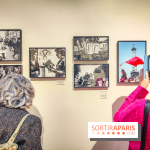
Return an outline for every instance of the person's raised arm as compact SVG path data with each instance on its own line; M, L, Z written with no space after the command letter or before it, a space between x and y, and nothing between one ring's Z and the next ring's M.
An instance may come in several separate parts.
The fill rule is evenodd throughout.
M124 70L122 66L122 64L118 65L120 66L122 70Z
M119 119L123 111L128 108L128 106L136 100L140 99L144 99L149 92L146 90L149 84L149 76L148 72L146 72L145 77L143 80L142 77L139 77L139 86L127 97L119 109L115 114L113 119L115 120L113 121L119 121Z

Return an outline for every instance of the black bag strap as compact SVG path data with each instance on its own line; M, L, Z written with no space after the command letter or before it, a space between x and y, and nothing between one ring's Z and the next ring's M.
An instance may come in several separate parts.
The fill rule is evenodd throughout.
M147 126L149 113L150 104L150 100L147 100L145 104L144 113L144 120L143 125L142 132L141 145L140 150L144 150L145 146L146 134L147 130Z

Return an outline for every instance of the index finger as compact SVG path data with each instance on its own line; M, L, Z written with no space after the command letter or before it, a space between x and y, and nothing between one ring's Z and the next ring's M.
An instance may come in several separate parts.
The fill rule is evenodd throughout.
M143 77L141 76L139 76L139 84L140 86L143 79Z
M145 79L149 79L149 72L147 70L145 73Z

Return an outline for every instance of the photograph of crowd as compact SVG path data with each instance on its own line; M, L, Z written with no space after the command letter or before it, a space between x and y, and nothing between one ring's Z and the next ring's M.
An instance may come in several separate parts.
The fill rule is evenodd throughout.
M14 74L12 73L22 74L22 72L21 65L0 65L0 79L6 75L7 74Z
M44 77L65 78L66 76L66 52L65 48L31 48L29 49L30 53L30 77L33 78L46 78Z
M97 88L98 87L109 87L109 64L94 64L90 65L84 64L74 64L74 87L77 88L83 88L87 87L85 88L93 87Z
M144 68L143 67L144 56L146 53L146 41L118 41L118 66L117 64L118 72L118 78L117 76L118 83L126 83L139 82L139 78L140 70Z
M74 60L78 61L81 60L108 60L109 58L109 37L107 36L96 36L92 37L94 36L84 37L84 36L82 37L74 37L73 40L74 57Z
M21 30L0 30L0 61L20 61L21 59Z

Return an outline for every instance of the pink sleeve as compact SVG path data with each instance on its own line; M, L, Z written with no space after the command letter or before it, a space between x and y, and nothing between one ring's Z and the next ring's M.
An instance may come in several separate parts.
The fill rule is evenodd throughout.
M116 122L122 121L120 119L120 117L123 111L125 114L125 111L124 110L128 108L128 106L132 103L136 101L134 100L144 99L149 92L144 88L140 86L138 86L125 100L121 107L119 109L115 114L113 120Z

